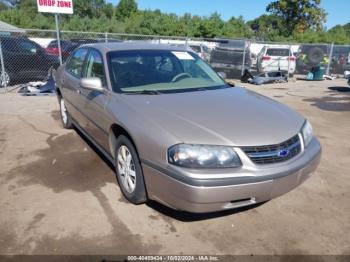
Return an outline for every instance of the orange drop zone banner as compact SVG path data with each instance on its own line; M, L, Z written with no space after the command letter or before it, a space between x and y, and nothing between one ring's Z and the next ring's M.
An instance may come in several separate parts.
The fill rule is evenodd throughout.
M37 0L38 12L52 13L61 14L73 14L73 0Z

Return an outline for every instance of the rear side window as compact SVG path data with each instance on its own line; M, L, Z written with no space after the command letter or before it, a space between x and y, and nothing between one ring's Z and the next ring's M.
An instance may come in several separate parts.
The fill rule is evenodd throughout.
M290 51L289 50L289 49L273 48L268 48L266 52L266 55L271 56L289 56Z
M67 71L77 77L80 77L82 72L82 68L88 51L86 48L80 48L73 53L69 61L68 62L66 67Z
M85 77L96 77L100 78L104 86L106 85L106 82L104 69L103 62L101 54L97 51L95 50L91 50L91 51L89 54L88 61L87 61Z

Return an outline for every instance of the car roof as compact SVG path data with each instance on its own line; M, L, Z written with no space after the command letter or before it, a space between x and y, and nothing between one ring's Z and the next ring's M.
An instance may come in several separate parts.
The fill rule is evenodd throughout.
M266 48L269 49L289 49L292 48L288 45L266 45Z
M159 50L180 51L188 51L187 47L176 46L165 44L154 44L147 42L113 42L109 43L100 43L84 44L79 47L91 47L95 48L101 52L106 53L110 51L114 51L143 50Z

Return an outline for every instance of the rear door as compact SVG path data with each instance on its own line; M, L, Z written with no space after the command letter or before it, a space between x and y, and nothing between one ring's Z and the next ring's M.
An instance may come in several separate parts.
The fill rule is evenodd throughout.
M88 116L88 121L86 129L87 131L94 140L107 151L109 147L109 138L108 133L110 126L111 121L108 116L109 116L105 108L111 97L111 93L106 84L105 67L104 69L103 56L97 49L91 48L89 53L87 59L86 65L84 69L83 76L87 78L96 77L100 78L102 82L104 87L104 91L94 91L87 89L81 88L81 94L84 100L84 111Z
M76 122L82 127L87 127L87 115L84 111L84 99L82 93L82 89L80 86L80 80L84 71L85 63L86 57L87 59L88 49L86 48L80 48L75 51L67 62L65 69L62 76L61 83L61 90L64 100L65 98L67 108L70 113Z

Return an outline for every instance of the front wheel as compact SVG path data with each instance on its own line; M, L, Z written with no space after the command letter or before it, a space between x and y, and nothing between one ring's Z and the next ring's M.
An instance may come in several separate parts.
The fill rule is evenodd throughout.
M147 196L144 181L142 169L139 158L137 152L135 148L129 139L125 135L120 135L116 141L115 160L116 171L117 179L123 194L127 200L134 204L139 204L143 203L147 201Z

